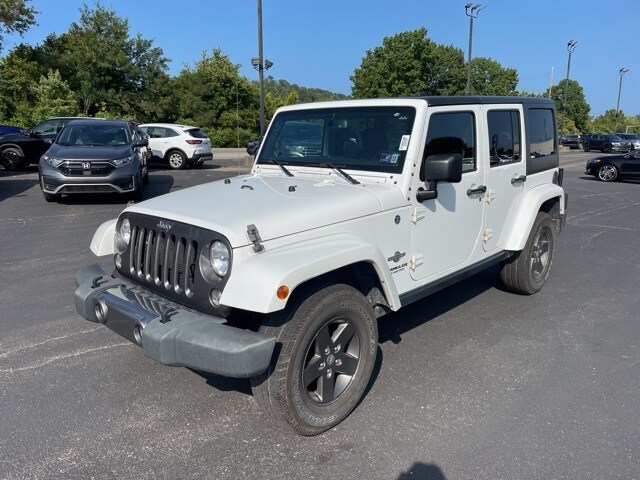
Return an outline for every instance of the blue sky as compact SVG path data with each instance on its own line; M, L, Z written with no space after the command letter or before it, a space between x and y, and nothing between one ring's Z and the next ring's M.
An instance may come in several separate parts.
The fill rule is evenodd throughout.
M583 0L479 0L485 7L474 24L473 55L493 58L506 67L517 68L520 81L517 89L538 92L545 90L550 83L552 67L554 84L566 77L568 52L565 45L572 39L580 42L572 56L570 77L581 84L594 116L616 107L621 67L630 69L623 79L620 107L627 115L640 115L640 87L639 36L640 0L611 0L597 3ZM429 38L440 44L457 46L467 54L469 23L464 11L466 0L263 0L263 35L264 55L275 64L266 74L301 85L349 94L351 90L350 76L360 64L367 51L381 44L384 37L423 27L427 28ZM250 59L258 53L256 0L192 0L184 3L164 0L102 0L103 5L116 11L119 16L128 18L132 35L139 33L155 42L171 60L169 73L177 74L185 64L191 64L214 47L219 47L235 63L242 64L241 75L257 80L257 72L250 67ZM79 16L79 10L83 3L94 4L80 0L33 0L29 3L41 13L36 17L39 25L30 29L21 40L19 36L7 37L3 54L17 43L39 44L49 33L63 33Z

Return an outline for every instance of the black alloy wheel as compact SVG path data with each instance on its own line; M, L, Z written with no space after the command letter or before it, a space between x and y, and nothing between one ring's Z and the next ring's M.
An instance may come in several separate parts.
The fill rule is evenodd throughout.
M5 169L9 171L15 171L23 169L26 165L25 164L25 160L23 152L19 149L15 147L8 147L2 151L2 162Z

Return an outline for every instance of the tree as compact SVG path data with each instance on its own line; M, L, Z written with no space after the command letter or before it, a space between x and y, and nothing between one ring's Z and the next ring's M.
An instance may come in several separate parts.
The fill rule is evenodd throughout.
M518 75L516 69L502 67L500 63L491 59L482 57L478 57L471 60L471 89L473 94L478 95L514 95L518 82Z
M277 80L270 76L264 79L264 85L265 95L270 94L274 98L286 99L292 92L296 93L297 99L296 103L307 103L324 101L343 100L349 98L349 95L340 94L317 88L309 88L300 86L296 84L292 84L283 79ZM253 82L258 87L259 85L257 81Z
M59 116L77 116L79 112L75 96L66 82L62 80L59 71L51 71L50 69L46 77L42 76L35 90L36 98L36 105L32 112L32 124L40 121L45 118Z
M49 57L57 60L53 67L58 69L78 98L82 110L85 115L95 114L99 109L110 112L117 116L134 117L140 113L138 96L152 84L155 78L166 71L167 60L161 49L153 46L153 41L145 39L138 35L132 39L129 35L129 20L118 17L115 11L103 7L99 2L92 11L86 4L80 9L80 21L72 24L67 32L58 37L52 35L47 38L42 48Z
M607 132L612 133L618 131L624 131L625 129L624 125L631 123L631 120L627 120L627 118L621 110L620 112L616 123L616 109L608 109L601 115L593 119L592 124L593 131L602 132Z
M350 78L352 82L352 95L357 98L400 96L435 95L447 95L463 93L465 85L464 55L462 51L454 47L437 45L427 37L427 29L421 28L414 31L400 33L391 37L384 37L382 45L367 51L360 65Z
M551 97L556 103L556 107L558 111L560 133L572 133L567 129L568 125L564 125L563 118L564 115L572 120L578 132L585 132L589 130L589 116L590 106L586 101L583 89L577 81L563 79L552 91ZM565 113L564 105L565 92L567 101Z
M38 13L35 9L26 5L29 0L0 0L0 50L2 50L4 37L4 34L18 33L21 35L29 29L29 27L35 24L35 14Z

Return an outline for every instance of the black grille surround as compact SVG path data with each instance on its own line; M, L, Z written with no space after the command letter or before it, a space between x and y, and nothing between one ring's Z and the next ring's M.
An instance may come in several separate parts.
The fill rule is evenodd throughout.
M131 240L125 251L121 253L122 266L117 269L120 274L138 285L179 304L198 311L218 316L227 316L229 309L225 307L214 307L209 300L211 290L216 289L222 292L231 273L232 265L232 250L227 239L219 233L172 220L134 213L125 213L119 219L116 226L118 232L123 218L128 218L131 225ZM208 259L208 250L212 242L218 240L224 242L230 250L230 267L226 276L212 283L203 277L199 267L200 257L204 249Z

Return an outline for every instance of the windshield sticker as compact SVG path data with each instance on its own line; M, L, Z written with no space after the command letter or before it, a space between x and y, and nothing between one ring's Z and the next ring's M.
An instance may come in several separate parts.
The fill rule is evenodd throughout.
M379 161L380 163L397 164L398 161L400 157L400 154L396 153L382 153L380 156Z
M407 150L410 138L410 135L403 135L399 146L399 151L405 151Z

